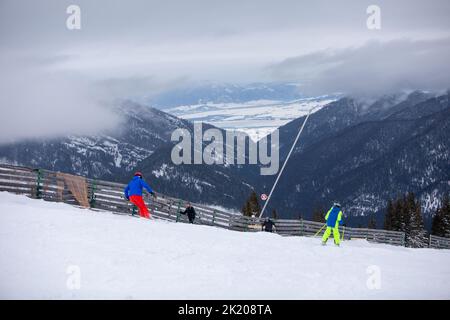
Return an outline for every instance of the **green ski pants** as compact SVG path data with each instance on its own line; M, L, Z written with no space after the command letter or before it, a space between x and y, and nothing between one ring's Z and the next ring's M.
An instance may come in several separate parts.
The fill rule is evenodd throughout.
M338 226L334 227L335 228L329 227L327 225L327 228L323 236L322 241L325 242L327 241L332 231L333 231L334 241L336 245L340 244L340 235L339 231Z

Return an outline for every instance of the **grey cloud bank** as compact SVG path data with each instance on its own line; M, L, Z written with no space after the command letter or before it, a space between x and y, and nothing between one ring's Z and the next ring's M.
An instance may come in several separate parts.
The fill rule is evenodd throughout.
M114 128L120 120L106 106L116 98L140 97L201 81L253 82L294 80L303 84L302 89L312 94L338 91L354 94L377 94L404 88L439 89L449 86L449 67L445 60L449 55L450 19L450 2L446 0L424 1L368 1L362 0L328 1L273 0L211 1L202 0L184 1L41 1L1 0L0 5L0 109L1 115L0 126L1 142L24 139L93 132ZM366 28L366 9L371 3L381 6L382 30L371 31ZM71 31L66 28L66 9L71 3L81 6L81 30ZM15 125L13 121L20 121L21 125Z
M314 94L337 92L347 92L360 95L375 95L394 92L407 89L442 90L450 88L450 65L448 61L450 54L450 37L445 39L413 41L404 39L385 42L371 41L359 47L334 50L328 49L297 57L293 57L268 67L268 72L276 79L302 82L302 91Z
M0 128L0 143L11 143L21 139L49 138L73 134L94 134L100 131L113 128L119 123L120 118L104 105L98 96L94 96L90 89L89 84L85 79L65 73L60 73L50 69L33 67L25 67L12 64L1 63L2 70L9 76L0 78L0 109L1 113Z

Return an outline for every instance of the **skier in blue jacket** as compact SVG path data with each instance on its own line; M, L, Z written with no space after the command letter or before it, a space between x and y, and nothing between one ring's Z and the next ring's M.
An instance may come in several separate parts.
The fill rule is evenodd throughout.
M125 198L134 204L139 208L140 216L146 218L150 218L150 212L146 206L142 196L143 188L145 188L150 194L156 198L155 194L149 185L144 181L142 177L142 173L136 172L133 178L124 190L124 194Z
M333 231L334 241L334 242L338 247L340 243L339 223L340 224L342 224L342 216L341 205L338 203L334 203L333 205L327 213L325 217L327 228L323 236L322 240L322 244L325 245L332 231Z

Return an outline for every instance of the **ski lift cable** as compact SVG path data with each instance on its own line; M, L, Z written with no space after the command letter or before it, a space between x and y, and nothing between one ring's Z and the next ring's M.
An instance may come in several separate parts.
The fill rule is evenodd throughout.
M301 126L299 131L286 158L273 186L268 196L267 200L266 200L259 216L260 219L263 215L265 210L271 198L273 192L280 178L287 163L302 132L307 122L312 111L318 107L320 106L315 106L310 109L309 110L307 115L304 121Z

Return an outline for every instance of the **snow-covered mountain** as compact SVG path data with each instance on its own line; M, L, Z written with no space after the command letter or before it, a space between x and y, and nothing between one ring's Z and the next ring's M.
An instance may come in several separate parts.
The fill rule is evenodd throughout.
M152 154L157 149L170 141L170 134L177 128L188 128L190 123L161 111L128 101L125 101L111 107L121 118L121 124L113 130L89 136L69 136L61 138L32 140L6 145L0 145L0 161L4 163L18 164L22 165L45 168L50 170L63 171L98 178L112 177L134 169L138 163Z
M124 182L128 181L133 170L142 171L146 178L157 192L194 201L219 205L229 208L239 208L254 187L248 181L249 176L253 177L258 169L257 165L242 166L212 165L173 165L170 152L176 143L169 140L174 129L186 129L193 135L193 123L176 117L160 110L125 100L113 107L122 119L121 123L114 131L101 133L94 136L71 136L60 138L21 142L7 145L0 145L0 162L28 166L77 174L94 178ZM204 124L204 130L213 127L210 125Z
M272 205L286 216L297 216L301 212L305 217L317 206L328 206L334 201L342 202L348 216L361 217L360 222L367 220L367 215L381 213L385 207L387 199L396 197L408 191L413 191L421 198L424 214L429 215L433 213L444 192L450 192L450 107L448 94L435 97L423 92L414 92L403 98L387 96L369 104L350 98L344 98L330 104L311 116L297 147L291 158L272 198ZM280 128L281 152L282 158L286 155L304 118L300 118ZM263 176L261 184L262 193L270 188L274 178ZM377 214L377 218L380 223L383 218L383 214Z
M414 92L407 95L403 94L386 96L372 101L363 101L347 97L327 104L312 114L301 138L272 197L269 212L275 207L280 217L297 217L301 214L306 218L310 217L315 206L327 207L334 201L340 201L346 209L346 213L354 218L350 225L366 222L368 215L375 214L380 223L383 218L382 212L387 200L407 191L413 191L421 198L424 212L428 217L433 213L443 193L450 191L449 142L450 111L448 94L437 96L422 92ZM106 132L93 136L83 136L24 142L0 146L0 161L75 173L87 176L126 182L132 170L141 170L158 192L198 202L218 205L239 210L253 188L259 193L269 193L276 176L261 176L258 165L173 165L171 158L171 151L175 143L170 141L170 134L177 128L184 128L193 133L193 123L156 109L129 102L117 105L116 110L123 118L122 124L113 132ZM292 144L304 117L300 117L280 127L280 167ZM205 124L203 129L212 128L210 124Z

